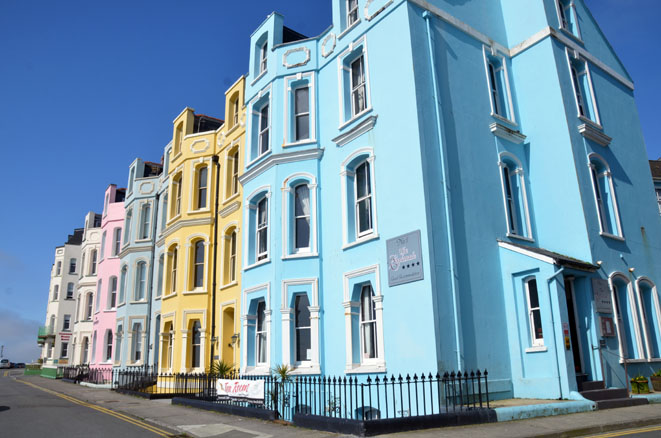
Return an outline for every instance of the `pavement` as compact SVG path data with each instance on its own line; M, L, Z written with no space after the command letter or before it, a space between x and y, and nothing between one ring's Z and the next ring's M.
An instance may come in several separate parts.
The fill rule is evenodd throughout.
M116 393L107 389L86 387L57 380L44 379L38 376L13 375L11 377L92 405L98 406L165 429L177 431L179 435L201 438L213 438L326 437L341 437L341 435L305 429L276 422L271 422L228 415L198 409L172 405L170 400L149 400ZM442 428L381 435L383 437L411 438L438 437L512 438L525 437L537 437L554 438L577 437L644 426L661 425L661 404L651 404L641 406L536 418L462 427Z

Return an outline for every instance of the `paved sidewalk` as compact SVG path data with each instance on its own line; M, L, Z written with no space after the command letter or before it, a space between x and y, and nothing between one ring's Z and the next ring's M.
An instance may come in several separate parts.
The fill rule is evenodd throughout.
M23 379L42 387L68 395L72 397L148 421L160 426L176 430L196 438L213 438L324 437L340 437L340 435L299 428L292 426L171 405L170 400L148 400L116 393L106 389L91 388L55 380L44 379L38 376L18 376L18 379ZM449 437L494 438L539 437L552 438L577 437L615 430L661 423L661 403L640 406L583 413L462 427L433 429L393 434L381 435L382 437L403 438Z

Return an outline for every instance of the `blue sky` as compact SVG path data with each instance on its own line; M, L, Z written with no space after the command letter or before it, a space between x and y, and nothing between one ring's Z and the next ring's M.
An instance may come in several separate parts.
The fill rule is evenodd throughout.
M188 105L199 113L223 117L225 89L248 70L249 35L274 9L284 15L286 25L308 36L317 36L331 24L331 0L258 0L247 3L212 0L189 2L167 0L96 2L73 0L63 2L4 0L0 4L0 148L2 152L0 231L0 344L5 346L6 356L16 361L30 361L37 357L36 339L37 327L43 324L54 248L62 243L73 229L82 225L85 214L90 210L101 211L104 190L110 182L125 186L128 167L135 157L157 162L172 133L172 120ZM653 38L661 35L656 21L661 10L659 0L585 0L637 85L635 93L650 158L661 158L661 135L657 133L658 115L654 105L661 100L658 77L661 61Z

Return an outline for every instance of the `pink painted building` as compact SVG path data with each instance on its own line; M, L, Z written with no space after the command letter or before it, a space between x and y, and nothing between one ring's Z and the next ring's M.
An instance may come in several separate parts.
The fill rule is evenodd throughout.
M101 229L102 233L99 254L98 270L95 312L93 322L93 333L96 340L95 349L92 353L90 367L108 369L99 375L99 383L108 383L110 379L110 374L113 364L115 341L116 320L115 316L119 283L121 241L125 215L124 203L125 195L125 189L119 189L111 183L106 190L104 200L104 207L102 215Z

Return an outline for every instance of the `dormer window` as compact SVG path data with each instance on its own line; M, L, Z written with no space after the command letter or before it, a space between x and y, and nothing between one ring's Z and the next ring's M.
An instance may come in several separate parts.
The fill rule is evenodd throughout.
M267 59L268 41L265 41L261 47L260 50L260 71L259 69L260 74L261 74L265 72L267 68Z
M183 122L182 122L177 126L175 135L174 154L176 157L180 152L181 154L183 139Z

